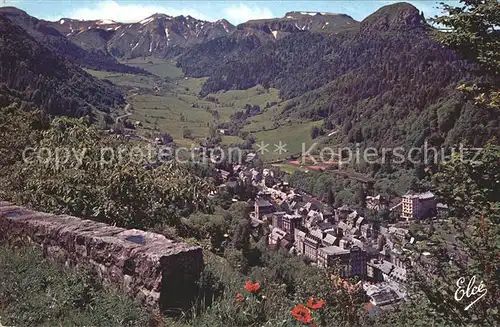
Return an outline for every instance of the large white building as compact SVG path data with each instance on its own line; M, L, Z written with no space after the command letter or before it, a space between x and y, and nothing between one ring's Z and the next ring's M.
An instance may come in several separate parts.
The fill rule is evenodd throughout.
M424 193L416 194L407 194L402 197L401 208L401 217L407 220L421 219L425 217L431 213L436 209L436 202L435 195L429 191Z

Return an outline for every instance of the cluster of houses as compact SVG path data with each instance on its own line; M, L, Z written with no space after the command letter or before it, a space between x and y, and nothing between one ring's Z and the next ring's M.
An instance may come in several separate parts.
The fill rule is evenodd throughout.
M430 192L415 194L409 193L403 196L397 204L391 207L382 196L366 196L365 207L375 211L388 210L399 217L400 222L386 227L376 227L355 210L345 205L338 208L330 207L309 194L294 188L274 176L272 170L249 168L243 165L234 167L232 173L220 171L226 185L231 183L229 176L244 181L250 182L260 190L253 203L253 210L250 214L255 235L265 237L269 248L282 249L305 258L312 264L327 270L332 274L344 279L356 277L364 281L364 288L373 305L384 305L400 301L406 297L405 285L407 278L405 263L405 243L416 243L408 228L412 222L428 217L440 217L446 215L447 206L437 203L435 195Z
M294 189L285 182L279 182L269 188L264 182L254 203L254 209L251 215L253 227L263 236L267 236L267 243L270 248L280 248L304 257L313 264L328 270L333 274L342 278L357 277L369 283L365 290L373 305L384 305L404 299L406 295L405 286L407 278L402 244L415 242L414 238L410 237L407 223L400 224L405 228L394 226L376 228L356 211L346 206L334 209L305 193ZM436 213L438 207L435 196L429 192L419 194L408 194L403 196L399 204L391 209L381 196L367 196L365 205L372 210L382 210L389 209L399 214L403 222L419 219Z

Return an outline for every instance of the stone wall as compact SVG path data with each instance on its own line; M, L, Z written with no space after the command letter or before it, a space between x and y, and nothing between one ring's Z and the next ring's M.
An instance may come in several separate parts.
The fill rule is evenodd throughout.
M72 267L86 265L95 268L101 283L106 287L113 285L118 287L126 294L136 299L152 310L161 312L188 308L196 290L196 282L203 268L202 248L172 241L161 235L137 230L128 230L92 221L64 215L55 215L32 211L0 200L0 231L3 237L27 237L33 242L41 246L46 256Z

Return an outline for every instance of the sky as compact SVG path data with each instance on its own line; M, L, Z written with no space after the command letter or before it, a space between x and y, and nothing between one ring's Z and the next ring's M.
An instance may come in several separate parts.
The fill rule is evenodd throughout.
M307 11L341 13L347 14L360 21L381 7L398 1L369 0L355 1L332 0L328 1L313 0L307 1L273 1L269 0L253 1L241 1L237 0L223 1L209 1L187 0L181 1L159 0L59 0L0 0L0 6L14 6L24 10L29 14L38 18L54 21L64 18L69 18L90 20L95 19L108 19L124 23L137 22L155 13L163 13L171 16L190 15L195 18L212 21L225 18L235 25L252 19L282 17L289 11ZM424 13L427 18L442 13L437 4L442 1L428 0L408 1ZM444 1L448 3L458 3L458 1Z

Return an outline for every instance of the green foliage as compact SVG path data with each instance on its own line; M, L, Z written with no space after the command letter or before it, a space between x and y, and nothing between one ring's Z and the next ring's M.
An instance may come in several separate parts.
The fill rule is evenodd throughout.
M362 185L358 186L355 193L354 202L362 208L364 208L365 207L366 197L364 189Z
M492 143L488 143L477 158L473 158L473 154L468 154L463 158L456 157L454 161L441 165L439 172L432 179L433 189L442 201L450 206L451 224L448 224L448 231L442 228L437 228L431 238L436 245L419 249L419 253L426 250L432 254L429 260L418 256L414 258L416 265L413 271L418 290L428 299L429 305L436 317L440 317L453 326L493 326L499 318L497 297L500 280L498 258L500 251L500 169L498 163L500 159L500 147ZM467 284L473 276L476 276L476 287L482 280L488 292L468 310L464 309L481 294L468 298L464 297L460 302L453 299L459 278L464 277ZM431 272L433 277L427 278Z
M184 127L182 132L183 134L183 138L188 139L192 138L192 133L191 129L190 129L186 127Z
M434 21L442 26L445 32L436 33L436 39L441 43L461 53L465 58L473 61L479 63L481 69L475 71L480 75L485 75L493 78L486 83L467 85L461 85L460 89L473 96L477 104L484 105L496 109L500 108L500 28L500 7L497 0L483 0L479 1L461 0L459 6L446 4L442 4L444 15L435 18Z
M209 250L216 252L223 251L223 247L228 247L230 239L232 244L239 250L249 247L250 227L249 225L248 210L245 202L237 202L230 205L226 210L217 206L212 214L205 214L200 212L193 214L182 220L184 227L187 227L186 235L194 237L200 240L206 239L210 240L211 245Z
M313 126L311 130L311 138L313 139L317 138L320 134L320 130L317 126Z
M207 266L202 277L202 283L200 284L202 292L201 296L204 301L200 302L199 313L187 322L192 326L243 326L260 326L264 325L273 326L278 326L289 314L291 303L286 298L282 287L274 288L270 285L265 284L261 281L262 290L259 292L259 296L245 292L244 287L245 282L250 279L235 271L226 261L211 255L207 255ZM245 299L243 304L236 301L236 293L245 293ZM209 297L212 295L216 297L216 301Z
M44 44L38 42L23 29L2 15L0 19L0 55L2 66L0 73L0 83L4 83L9 87L24 93L27 101L32 101L41 109L52 115L84 116L94 114L94 109L104 112L109 112L113 109L123 105L125 101L121 92L112 85L95 79L78 67L66 60ZM76 46L67 40L65 44L69 47Z
M263 251L259 265L247 267L248 272L246 276L241 273L242 269L236 265L249 265L237 251L233 249L227 252L228 260L223 260L210 254L206 255L207 265L202 278L200 286L202 300L195 316L187 322L191 326L265 326L300 326L290 317L290 312L296 303L305 303L311 295L318 299L324 299L327 303L323 317L324 321L317 326L362 326L364 312L359 310L364 299L362 291L350 292L341 287L336 287L324 271L308 265L298 257L275 251ZM261 289L257 295L245 292L243 288L246 281L256 281L260 283ZM243 304L237 301L236 294L241 292L245 297Z
M189 233L201 240L206 239L210 240L211 245L210 250L215 251L221 250L222 244L226 239L225 234L229 233L229 229L232 217L229 215L222 215L216 214L212 215L200 213L197 213L190 216L189 218L185 220L185 224L189 229Z
M149 148L121 142L101 136L95 127L89 125L82 119L58 118L53 120L49 129L44 132L39 144L35 145L27 162L21 162L10 168L10 173L3 175L6 196L16 202L31 206L48 212L63 213L92 219L125 227L146 228L165 223L175 225L179 216L201 209L209 210L207 194L213 189L213 185L209 179L201 179L190 172L189 168L174 163L164 164L148 169L148 160L155 160L156 156L149 157ZM42 149L48 149L53 156L40 156ZM59 161L54 157L59 148Z
M357 181L346 178L337 177L333 177L332 173L326 172L310 172L306 173L302 171L294 171L290 177L289 181L292 186L298 188L318 197L326 197L325 200L330 205L329 195L329 191L331 188L333 199L332 205L336 206L340 203L351 205L359 205L364 203L363 194L364 196L363 184Z
M335 203L335 199L334 194L331 188L328 188L327 194L326 197L326 202L329 206L333 206Z
M14 102L8 106L1 108L0 115L0 167L5 168L14 164L22 159L22 153L25 148L34 144L41 138L41 129L45 127L45 122L40 111L22 111L17 103Z
M496 0L483 0L477 1L465 0L461 0L459 6L442 3L443 15L435 18L434 22L441 25L446 32L444 33L438 33L437 37L439 41L449 47L457 50L464 55L467 59L479 62L488 73L500 74L500 37L499 33L500 19L500 9Z
M113 292L104 292L96 282L95 276L91 275L90 270L81 270L76 273L61 268L43 258L39 250L24 248L17 250L2 246L0 250L0 315L2 324L20 326L136 326L148 324L150 318L147 313L130 300Z
M430 326L451 327L455 325L446 322L435 315L433 311L429 309L429 302L425 299L420 298L410 299L404 303L396 304L389 310L385 311L381 310L377 312L376 316L365 319L364 325L369 326L405 326L426 327Z

